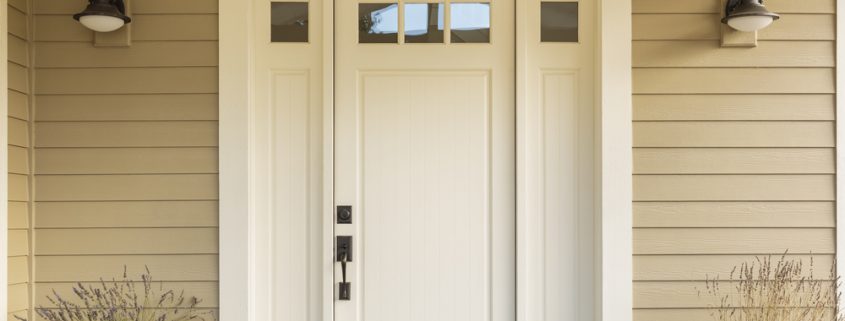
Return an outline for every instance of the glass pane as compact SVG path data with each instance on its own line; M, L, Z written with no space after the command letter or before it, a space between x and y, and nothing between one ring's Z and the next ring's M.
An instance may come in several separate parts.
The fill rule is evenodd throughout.
M489 43L490 39L490 3L453 3L451 6L451 43Z
M405 40L406 43L443 43L444 39L444 27L445 23L444 14L444 4L405 4L405 20L404 24Z
M398 20L399 9L398 4L389 4L363 3L359 5L359 43L398 43Z
M541 42L578 42L578 3L574 2L543 2L541 10Z
M282 2L273 2L271 5L271 42L308 42L308 3Z

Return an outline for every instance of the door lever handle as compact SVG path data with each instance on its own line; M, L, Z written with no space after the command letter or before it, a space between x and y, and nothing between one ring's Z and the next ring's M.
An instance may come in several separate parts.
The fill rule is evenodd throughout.
M347 280L347 264L350 258L352 242L351 241L351 237L338 237L337 242L337 258L341 265L342 278L342 282L339 283L338 294L339 301L347 301L351 300L351 284Z

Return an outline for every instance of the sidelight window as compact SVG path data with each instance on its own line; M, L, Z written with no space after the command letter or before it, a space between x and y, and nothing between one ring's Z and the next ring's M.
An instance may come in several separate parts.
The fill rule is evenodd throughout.
M271 2L271 42L308 42L308 3L302 2Z
M541 42L578 42L579 24L578 2L542 2L541 9Z

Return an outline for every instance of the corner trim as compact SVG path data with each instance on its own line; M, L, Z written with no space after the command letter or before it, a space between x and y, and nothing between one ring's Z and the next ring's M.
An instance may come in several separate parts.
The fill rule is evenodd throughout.
M836 160L835 166L836 170L835 186L836 212L836 231L835 235L836 241L836 272L838 277L845 276L845 258L845 229L840 228L840 224L845 223L845 205L842 201L845 197L845 176L839 174L845 167L845 126L845 122L839 120L845 113L845 73L845 69L841 68L841 64L845 63L845 43L841 41L839 35L845 34L845 15L840 14L840 9L845 7L845 0L836 0L836 32L835 81L836 85L835 104L835 128L836 132L835 136L836 140L835 150ZM845 298L840 298L840 308L845 302Z
M600 0L598 10L599 14L598 43L599 58L597 84L599 112L596 126L597 142L598 176L596 209L601 214L597 216L598 263L597 309L596 314L598 320L629 321L633 318L633 221L632 213L633 195L633 142L632 107L633 101L632 56L632 1Z
M252 197L252 178L255 174L251 164L254 151L250 131L253 120L253 103L252 99L254 47L252 31L252 1L232 0L219 0L219 199L219 321L255 321L253 264L254 256L253 236L254 208Z
M4 240L6 245L8 241L8 134L5 128L8 128L8 90L0 90L0 128L4 128L4 132L0 136L0 154L0 172L4 173L0 177L0 240ZM4 245L0 247L0 320L5 320L9 313L7 305L8 299L8 246ZM8 7L7 0L0 0L0 61L7 61L8 57ZM7 64L0 64L0 82L0 88L8 88L8 73Z

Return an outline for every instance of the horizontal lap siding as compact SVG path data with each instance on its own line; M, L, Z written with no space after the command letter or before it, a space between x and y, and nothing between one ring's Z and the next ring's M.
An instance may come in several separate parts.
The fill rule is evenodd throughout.
M833 0L792 1L788 0L767 0L767 6L784 17L760 33L758 48L721 48L719 42L719 1L686 0L675 1L633 0L634 154L634 321L711 320L706 308L712 303L697 296L708 276L726 278L734 266L760 255L780 255L789 249L790 257L816 261L816 277L826 278L835 253L835 53L835 4Z
M30 132L31 128L30 105L30 51L28 19L28 0L9 0L8 5L8 90L8 159L8 215L9 240L6 246L9 250L8 265L8 302L6 302L10 320L14 320L13 316L27 317L31 298L30 286L31 260L30 222L31 194L30 190L31 174L31 153Z
M74 282L95 282L101 278L120 277L125 265L130 276L137 279L146 266L150 268L153 278L203 300L202 308L218 307L218 147L217 99L218 83L217 0L147 0L133 2L132 46L125 48L99 48L92 46L93 34L68 17L84 5L75 1L34 0L34 55L36 104L34 145L35 193L35 303L51 306L44 298L53 288L65 294Z

